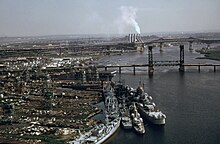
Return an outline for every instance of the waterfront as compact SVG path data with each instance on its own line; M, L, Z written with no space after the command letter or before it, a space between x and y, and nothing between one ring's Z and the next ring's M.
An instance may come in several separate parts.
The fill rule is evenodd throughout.
M129 53L121 52L117 54L109 52L105 55L101 55L98 61L94 61L92 57L80 57L77 61L77 57L71 58L69 57L55 58L48 59L47 57L37 58L28 57L18 58L10 58L2 61L2 77L1 88L2 108L2 127L5 127L5 123L12 124L6 130L2 129L0 134L4 138L8 138L12 136L17 140L24 142L49 142L50 140L66 142L75 138L79 134L78 130L85 132L91 129L105 118L103 110L97 109L104 107L104 102L97 104L101 99L99 88L99 80L104 79L104 81L110 80L108 74L103 76L104 69L95 67L96 65L121 65L144 64L148 63L148 53L147 48L144 52L136 51L130 51ZM204 67L198 72L197 67L186 68L186 73L178 73L179 66L163 67L154 66L155 70L153 77L148 77L148 67L136 68L136 75L133 75L133 68L121 68L122 75L118 75L112 79L115 81L122 80L128 85L136 89L140 82L144 84L144 88L147 93L153 97L153 101L167 117L165 126L157 127L145 123L146 134L142 136L135 134L134 131L126 131L119 129L114 136L112 136L106 143L200 143L215 143L218 139L218 122L219 118L218 111L219 107L218 102L220 69L217 65L215 73L212 67L208 66ZM165 47L161 53L158 48L153 48L153 56L155 61L166 60L179 60L179 46ZM185 45L185 64L219 64L219 61L203 59L196 59L204 56L194 51L189 51L187 45ZM194 49L198 49L205 46L199 45L194 45ZM25 65L31 69L22 71ZM116 68L109 68L109 70L119 70ZM15 100L6 103L11 98ZM49 140L43 138L49 136ZM14 102L16 107L11 106ZM31 106L28 110L26 106ZM40 68L36 69L37 64ZM93 93L92 89L97 91ZM59 137L63 137L62 141ZM33 137L29 138L30 134Z
M1 15L0 36L0 143L25 143L29 144L52 143L56 144L69 143L91 143L100 144L104 143L117 144L182 144L219 143L220 139L219 124L220 117L218 113L220 107L219 103L220 67L220 22L219 18L220 8L220 0L208 1L210 0L176 1L153 0L145 1L120 0L107 2L98 0L88 1L54 0L54 2L41 0L24 0L20 1L0 0Z
M190 143L218 143L220 140L220 134L219 130L220 126L218 123L220 118L218 111L220 107L219 103L220 99L219 95L220 91L219 87L220 83L219 67L218 72L214 73L212 68L203 68L200 73L196 69L188 69L186 73L180 74L177 67L156 67L153 78L148 78L147 69L139 69L139 74L133 75L132 73L132 69L122 69L121 79L125 80L125 84L135 88L138 86L140 80L145 86L145 91L149 93L153 98L154 101L167 116L166 125L161 128L150 125L146 126L147 133L142 136L137 135L131 131L125 131L121 129L108 142L114 144L121 143L146 143L153 144L158 143L162 144L183 143L181 144ZM132 53L121 56L122 57L117 56L109 57L101 60L100 62L109 64L116 63L144 63L148 60L145 51L143 54L137 53ZM218 63L218 61L199 59L194 59L203 55L193 52L189 52L187 48L185 48L185 59L186 63L203 63ZM167 48L162 54L155 50L154 58L163 59L167 58L172 59L179 59L179 49ZM119 75L113 79L117 82L119 79Z

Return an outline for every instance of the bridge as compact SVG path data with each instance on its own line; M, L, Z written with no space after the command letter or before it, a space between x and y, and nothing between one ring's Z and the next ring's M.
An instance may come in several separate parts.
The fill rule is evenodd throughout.
M201 67L205 67L210 66L208 67L213 67L214 72L216 72L216 67L220 67L220 64L185 64L184 61L184 45L180 45L180 58L179 60L169 61L154 61L153 58L153 54L152 50L153 48L152 46L148 46L148 64L142 64L124 65L112 65L106 66L102 65L98 65L97 68L104 68L106 71L109 68L118 68L119 70L119 74L121 74L121 72L122 68L129 67L133 67L133 73L135 76L136 72L136 68L139 67L148 67L148 72L149 76L152 76L154 72L154 67L163 66L179 66L179 70L180 72L184 72L185 71L185 67L198 67L198 71L200 72Z
M193 48L192 43L200 43L207 44L207 47L211 46L209 45L215 43L220 43L220 39L201 39L190 37L188 38L181 38L167 39L161 38L147 42L144 42L145 45L158 44L160 44L160 51L162 51L163 45L165 43L184 43L188 42L189 44L189 50L192 50Z
M98 65L97 68L104 68L106 71L111 68L118 68L118 73L121 74L122 72L122 68L133 68L133 73L135 76L136 72L136 68L141 67L148 67L148 69L150 65L148 64L134 64L132 65L110 65L108 66ZM185 64L181 65L185 68L188 67L197 67L199 72L201 71L201 67L213 67L213 71L215 72L217 71L217 67L220 67L220 64L202 64L198 63L200 64ZM162 64L155 64L154 67L165 66L180 66L180 64L164 63ZM152 70L150 74L149 72L149 75L153 75Z
M162 50L164 42L165 43L184 43L188 42L189 44L189 49L192 50L192 44L195 43L200 43L207 44L207 47L214 43L220 43L220 39L201 39L192 37L184 38L159 38L154 40L144 41L142 39L140 35L138 34L129 34L128 39L114 42L115 41L106 41L100 38L100 40L96 38L96 42L91 41L90 43L87 37L85 44L84 42L78 41L73 41L76 40L84 40L83 38L81 39L69 39L71 38L65 39L36 39L25 39L20 42L17 41L9 43L11 46L11 48L7 48L5 44L0 44L1 48L0 51L9 51L24 50L28 51L33 50L45 51L46 50L50 51L51 50L70 50L80 48L95 48L100 47L98 48L111 47L133 47L137 44L138 44L144 47L144 45L146 46L155 44L159 44L160 46L160 50ZM39 47L33 47L37 45L42 45ZM49 47L48 44L52 44Z
M160 51L162 51L164 42L165 43L179 43L181 44L185 43L189 43L189 50L193 50L193 43L200 43L207 44L207 48L209 48L211 44L218 43L220 43L220 39L201 39L192 37L186 38L160 38L153 40L147 41L143 41L140 35L130 35L129 33L129 37L128 41L118 42L119 43L113 42L109 42L99 43L91 45L89 46L95 47L129 47L135 47L135 45L138 45L144 48L144 46L147 46L155 44L159 44L160 47ZM134 38L129 38L132 36L134 36ZM86 45L88 46L90 45Z

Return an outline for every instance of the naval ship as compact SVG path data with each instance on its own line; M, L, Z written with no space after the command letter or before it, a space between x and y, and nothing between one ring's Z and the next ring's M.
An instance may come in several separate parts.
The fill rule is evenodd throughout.
M152 102L152 97L148 95L148 94L144 92L143 88L139 87L137 90L138 95L140 95L140 98L139 103L137 103L138 110L142 117L153 124L158 125L165 125L165 123L166 115L159 110L156 106L155 103Z
M118 99L123 102L124 98L125 99L127 104L129 105L135 102L137 107L138 111L143 119L153 124L158 125L165 125L166 115L160 111L158 107L157 108L155 104L152 100L152 97L150 96L146 93L140 83L137 89L127 86L125 86L121 83L118 83L116 86L116 91Z
M125 104L125 96L122 96L122 104L120 105L122 105L120 109L121 123L122 127L125 129L132 129L132 119L131 119L129 111Z
M129 107L131 114L133 127L135 131L139 134L143 134L145 133L145 129L144 125L143 120L140 116L140 115L137 110L135 103L134 103Z
M74 140L68 143L73 144L92 143L97 144L101 144L108 140L117 130L119 128L121 119L120 120L118 109L118 103L117 99L114 95L114 91L110 84L109 86L108 84L108 88L106 88L106 90L104 94L105 100L105 114L106 118L104 123L96 126L88 132L81 134Z
M114 119L116 120L110 121L104 124L100 124L96 126L88 132L87 132L83 134L79 133L81 134L74 140L68 143L71 144L83 144L88 143L97 144L101 144L103 143L110 137L114 134L120 125L119 119Z

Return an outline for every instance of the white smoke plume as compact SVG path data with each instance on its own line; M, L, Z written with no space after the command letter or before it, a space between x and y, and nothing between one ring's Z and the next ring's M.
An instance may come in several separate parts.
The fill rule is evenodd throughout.
M122 15L122 20L128 25L129 25L133 26L138 34L140 34L140 28L137 22L136 21L136 15L137 9L131 6L121 6L120 8Z

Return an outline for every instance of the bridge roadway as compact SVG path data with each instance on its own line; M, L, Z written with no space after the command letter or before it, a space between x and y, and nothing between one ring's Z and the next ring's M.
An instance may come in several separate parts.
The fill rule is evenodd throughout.
M154 61L153 64L153 66L157 67L160 66L175 66L192 67L198 67L198 70L200 73L201 67L213 67L213 71L215 72L217 71L217 67L220 67L220 64L211 64L207 63L201 64L202 63L194 64L180 64L179 61ZM150 67L150 64L133 64L131 65L99 65L95 66L96 68L101 69L105 69L107 71L108 68L118 68L119 70L119 74L121 74L122 67L123 68L133 68L133 72L134 76L136 72L136 67ZM65 69L61 67L56 67L58 68L52 68L51 70L68 71L68 72L71 71L72 68L71 67L65 68ZM4 72L8 72L10 71L12 73L22 72L25 71L21 69L17 70L8 70L0 69L0 73ZM7 67L4 65L0 65L1 68ZM46 69L42 71L51 71L49 70L51 69ZM81 67L84 68L88 68L86 65L85 67ZM220 68L219 71L220 73Z
M136 72L136 67L148 67L151 65L147 64L134 64L132 65L105 65L107 66L103 65L99 65L95 67L100 68L104 68L106 70L109 68L118 68L119 70L119 74L121 74L121 70L122 68L126 68L127 66L127 68L131 67L129 68L133 67L133 72L134 76ZM198 67L198 70L200 73L201 67L205 67L210 66L208 67L213 67L214 72L216 72L216 67L220 67L220 64L202 64L198 63L200 64L184 64L181 66L188 67ZM180 66L181 64L176 62L178 62L179 61L168 61L166 62L171 62L171 63L159 63L156 62L152 65L155 66ZM175 62L177 63L172 63L172 62Z
M218 39L201 39L190 37L188 38L180 38L166 39L162 38L147 42L144 42L144 44L149 45L149 44L158 43L173 43L177 42L175 43L180 42L178 43L187 42L192 42L203 43L207 44L216 43L220 43L220 40Z

